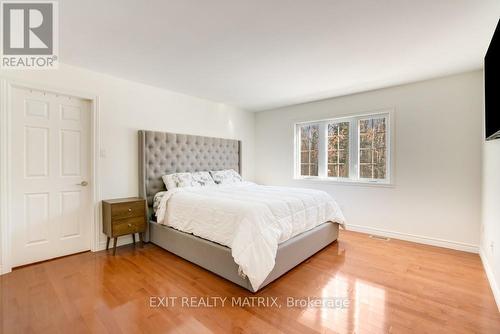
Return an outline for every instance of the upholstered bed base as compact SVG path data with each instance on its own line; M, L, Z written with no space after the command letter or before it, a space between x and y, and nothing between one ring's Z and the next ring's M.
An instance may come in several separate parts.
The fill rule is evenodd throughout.
M233 259L230 248L221 245L177 230L167 226L161 225L152 221L150 225L150 241L164 249L177 255L214 273L250 291L255 292L247 278L243 278L238 275L238 266ZM327 222L301 234L279 245L274 268L259 289L264 287L290 270L337 239L338 233L338 223Z
M237 140L140 130L138 134L139 172L139 195L148 201L148 216L152 214L153 197L156 193L165 189L162 179L162 175L179 172L190 172L214 170L231 169L241 172L241 142ZM238 266L233 260L230 249L213 242L152 222L146 232L145 240L153 243L183 258L233 282L253 292L248 279L241 278L238 274ZM338 224L328 222L301 234L281 244L278 248L275 267L261 286L265 286L337 239L338 231Z

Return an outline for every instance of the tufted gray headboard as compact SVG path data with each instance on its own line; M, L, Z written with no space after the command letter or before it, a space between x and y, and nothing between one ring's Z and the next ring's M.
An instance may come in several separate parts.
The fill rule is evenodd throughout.
M241 173L241 142L237 140L160 132L153 131L139 130L139 192L140 196L147 199L148 205L152 206L153 198L156 193L166 189L162 180L162 175L180 172L190 172L229 169L233 169Z

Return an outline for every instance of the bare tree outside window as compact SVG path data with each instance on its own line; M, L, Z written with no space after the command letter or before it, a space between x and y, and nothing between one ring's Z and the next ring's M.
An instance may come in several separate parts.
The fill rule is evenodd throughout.
M386 118L371 118L373 119L359 120L359 156L360 178L379 179L386 179Z
M345 178L349 177L349 122L342 122L338 123L332 123L328 124L328 177L343 177Z
M300 141L301 145L300 154L300 166L301 176L318 176L318 161L319 139L319 125L305 125L300 128Z

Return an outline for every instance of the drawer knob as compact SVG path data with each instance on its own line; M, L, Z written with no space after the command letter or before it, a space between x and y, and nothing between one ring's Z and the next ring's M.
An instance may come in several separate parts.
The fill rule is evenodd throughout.
M132 227L132 224L129 223L128 226L131 227Z
M128 211L131 212L133 210L130 208L128 208Z

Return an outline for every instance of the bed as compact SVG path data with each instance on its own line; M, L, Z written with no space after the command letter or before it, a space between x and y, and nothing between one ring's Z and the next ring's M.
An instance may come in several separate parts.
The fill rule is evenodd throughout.
M241 173L241 142L237 140L178 134L140 130L139 135L139 195L147 200L149 222L145 239L166 250L208 270L252 292L258 291L337 239L339 226L343 221L341 214L334 215L340 219L319 222L279 243L273 251L276 254L271 266L257 279L240 258L234 256L237 246L230 247L223 242L215 242L209 238L200 237L200 233L190 233L160 223L154 218L152 206L155 194L166 190L161 176L172 173L232 169ZM231 200L237 204L243 202L244 197L237 202L232 197L240 196L243 191L281 191L276 188L259 186L249 183L237 188L224 189L224 193L231 190ZM188 196L204 196L208 202L214 196L215 190L200 190L194 189L181 193L187 200ZM291 197L293 194L292 188L287 188ZM256 257L253 262L264 259ZM247 225L253 228L252 223Z

